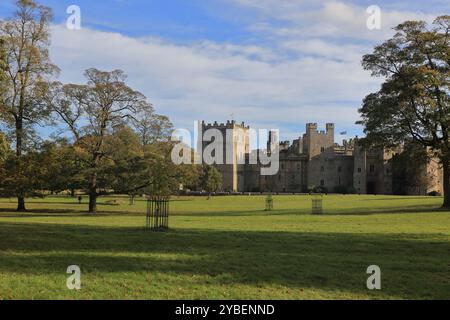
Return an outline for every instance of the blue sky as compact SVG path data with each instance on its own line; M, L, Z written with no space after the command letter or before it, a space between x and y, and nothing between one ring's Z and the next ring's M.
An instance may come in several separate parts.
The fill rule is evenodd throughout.
M248 122L254 128L279 128L282 139L294 139L303 133L306 122L318 122L323 129L326 122L335 122L338 132L347 131L347 136L337 136L337 140L362 133L354 123L358 118L357 109L366 95L378 88L381 79L374 79L360 67L361 56L392 35L392 27L408 19L420 19L431 21L438 15L450 12L449 0L414 1L282 0L73 0L42 0L41 3L52 7L55 16L51 52L52 59L62 70L60 80L67 82L83 82L82 70L92 67L108 70L121 67L128 75L130 84L145 94L160 113L169 115L176 127L192 129L194 120L225 121L233 114L236 120ZM82 30L68 30L65 26L67 6L77 4L82 12ZM377 4L381 9L382 30L368 30L365 23L368 17L366 7ZM13 9L13 1L2 0L0 4L0 17L8 17Z
M79 1L53 0L48 1L42 0L41 3L51 7L54 11L55 23L64 23L67 18L66 8L73 4L78 5L82 10L84 26L99 30L116 32L133 37L156 36L179 43L209 39L217 41L230 41L243 43L254 40L254 35L246 30L246 23L250 22L255 14L249 9L240 8L224 1L198 0L172 0L166 1L160 0L156 1L152 0L83 0ZM13 1L5 0L5 3L0 5L0 14L4 16L9 14L13 7Z

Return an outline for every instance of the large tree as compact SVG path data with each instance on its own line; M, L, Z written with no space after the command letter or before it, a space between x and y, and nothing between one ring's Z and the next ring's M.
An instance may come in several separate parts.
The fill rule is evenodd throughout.
M23 157L33 138L33 127L49 117L49 109L36 102L36 93L42 88L41 83L46 80L58 70L49 60L49 31L52 14L49 8L38 4L32 0L20 0L16 3L17 9L12 18L0 21L0 37L4 62L5 76L0 83L0 120L4 121L10 130L14 141L13 146L15 150L14 175L11 179L16 179L13 192L18 199L17 211L25 211L25 198L27 191L23 184L26 169Z
M84 73L88 83L83 85L71 84L63 85L59 83L55 83L47 90L48 94L44 98L47 104L52 106L54 110L71 131L78 147L82 148L89 155L87 164L88 168L89 212L94 214L97 210L97 200L99 189L99 174L103 170L102 166L106 162L111 161L107 140L111 135L114 127L122 124L144 110L152 107L143 94L130 88L125 82L127 77L122 70L107 72L94 69L89 69Z
M360 111L362 119L359 123L365 126L366 137L364 141L366 145L385 147L391 147L400 145L406 141L412 141L428 151L429 158L435 157L439 159L444 171L444 207L450 209L450 54L450 16L442 16L437 18L431 26L421 21L408 21L396 27L396 33L394 37L377 46L372 53L363 56L363 67L374 75L385 79L380 90L367 96Z

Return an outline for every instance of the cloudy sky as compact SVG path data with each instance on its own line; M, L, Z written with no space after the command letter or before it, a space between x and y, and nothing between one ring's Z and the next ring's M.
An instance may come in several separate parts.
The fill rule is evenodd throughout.
M158 112L169 116L177 128L193 129L193 120L225 121L233 116L235 120L245 122L256 128L280 128L281 139L293 139L303 133L306 122L317 122L322 129L326 122L335 122L339 133L347 130L347 136L361 135L362 129L354 124L358 117L358 109L364 96L378 88L381 80L371 78L369 73L362 70L360 63L362 55L370 52L372 47L393 35L392 27L406 20L417 19L432 21L437 15L450 14L450 0L336 1L332 0L71 0L41 0L40 2L53 8L55 17L53 29L51 55L53 60L62 70L60 80L66 82L83 82L82 70L92 67L107 70L122 68L129 76L129 84L144 93L155 106ZM67 30L67 7L74 4L81 8L81 30ZM366 23L370 15L365 11L371 4L381 7L381 30L368 30ZM0 17L8 17L13 9L14 0L0 0ZM346 136L337 136L338 141Z

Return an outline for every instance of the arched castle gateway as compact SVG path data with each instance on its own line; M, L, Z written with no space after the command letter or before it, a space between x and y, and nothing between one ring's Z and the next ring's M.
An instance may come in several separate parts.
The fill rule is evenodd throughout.
M227 130L231 130L234 141L228 155L225 146L223 151L224 163L216 166L223 177L223 187L225 191L240 192L279 192L294 193L307 192L314 187L319 187L331 193L392 194L423 195L433 191L443 193L442 171L436 161L409 161L402 155L406 153L405 148L394 150L365 150L358 145L358 139L344 140L342 145L335 143L335 126L331 123L326 124L326 131L319 131L316 123L307 123L305 134L292 142L288 141L280 141L279 154L279 171L276 175L268 176L261 175L261 164L249 164L248 160L252 151L250 147L249 126L235 121L209 124L202 121L199 129L205 132L209 129L216 129L222 132L225 140ZM199 141L204 150L211 142ZM246 158L245 164L240 164L238 159ZM269 134L268 147L272 142L272 134ZM225 161L226 157L233 159L232 163Z

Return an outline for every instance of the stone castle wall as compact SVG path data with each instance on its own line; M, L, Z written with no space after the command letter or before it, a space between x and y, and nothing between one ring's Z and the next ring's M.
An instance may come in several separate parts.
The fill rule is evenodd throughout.
M200 123L203 131L211 128L219 130L226 137L226 130L231 130L233 142L231 153L233 164L215 165L223 177L223 187L224 191L245 192L306 192L311 189L320 187L328 192L344 192L366 194L394 194L394 180L393 163L396 152L380 150L365 150L359 146L356 139L349 142L345 141L343 146L335 145L334 134L335 126L331 123L326 124L326 131L319 131L316 123L307 123L305 134L291 144L287 141L280 143L280 165L278 174L271 176L262 176L260 164L240 164L237 160L248 159L251 151L250 146L248 127L243 123L239 124L234 121L220 124L216 122L212 124ZM427 178L427 186L411 189L410 194L434 191L442 192L442 171L434 161L424 165L423 173ZM210 142L203 142L202 147L206 148ZM224 147L224 158L228 152Z

